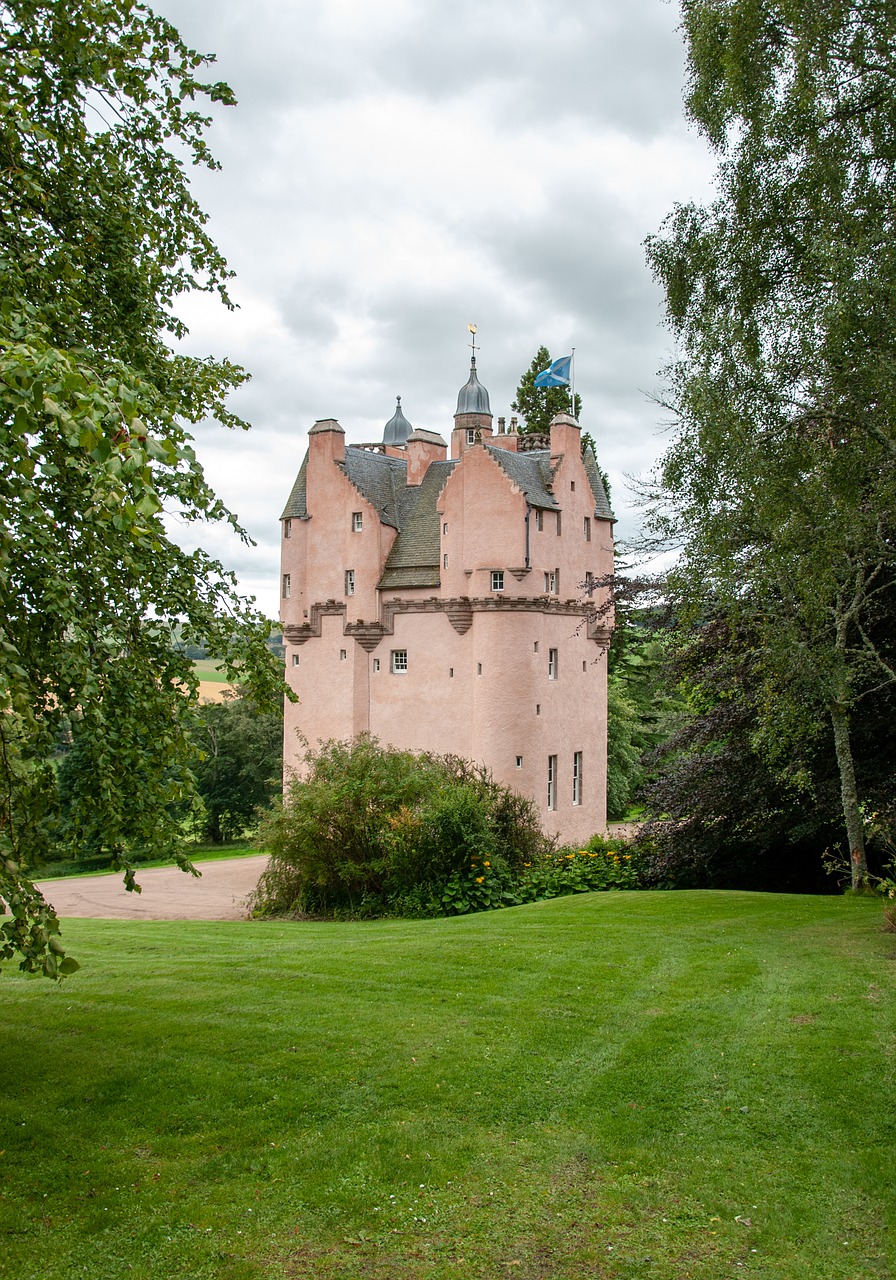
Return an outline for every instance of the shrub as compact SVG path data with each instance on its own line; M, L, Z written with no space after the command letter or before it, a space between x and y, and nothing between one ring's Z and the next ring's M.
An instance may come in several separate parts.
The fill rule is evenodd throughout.
M528 902L577 893L614 889L635 889L639 887L639 869L637 857L616 843L595 835L584 848L563 847L543 853L541 857L525 868L517 888L519 901Z

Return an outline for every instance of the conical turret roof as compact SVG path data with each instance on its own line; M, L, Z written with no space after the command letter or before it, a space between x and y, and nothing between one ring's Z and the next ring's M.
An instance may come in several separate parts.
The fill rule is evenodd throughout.
M474 355L471 361L471 368L468 381L461 389L458 396L456 415L462 414L475 413L491 415L488 391L479 382L476 369L476 360Z
M383 445L403 446L414 429L402 412L401 405L401 397L397 396L397 407L394 415L384 426Z

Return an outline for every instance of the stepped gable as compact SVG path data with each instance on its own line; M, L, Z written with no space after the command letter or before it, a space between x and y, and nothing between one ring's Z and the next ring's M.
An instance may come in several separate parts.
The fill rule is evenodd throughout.
M280 519L295 518L303 519L307 517L306 494L307 467L308 458L307 452L306 454Z
M516 453L486 442L484 446L499 464L517 488L523 492L530 507L552 510L560 510L559 505L549 489L551 482L550 450Z
M436 508L438 497L448 477L457 464L457 460L431 462L420 484L406 487L399 499L399 532L393 544L378 585L379 589L410 587L438 587L440 583L440 518Z
M398 529L400 497L406 486L406 461L350 445L346 447L344 460L338 464L352 483L377 511L382 523Z
M601 519L607 519L615 521L615 517L610 507L607 495L598 468L593 450L588 446L585 450L583 456L583 462L595 500L595 517Z

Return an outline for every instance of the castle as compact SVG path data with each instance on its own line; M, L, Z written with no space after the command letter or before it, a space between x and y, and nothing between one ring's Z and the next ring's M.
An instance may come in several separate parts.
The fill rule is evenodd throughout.
M606 825L607 652L612 624L604 584L613 568L613 518L593 452L582 453L579 423L566 413L553 417L549 439L506 430L503 418L494 433L488 393L479 381L474 353L468 380L458 395L450 448L438 432L412 429L399 404L380 444L346 445L344 429L333 419L319 420L309 431L308 450L282 515L281 606L288 680L300 700L285 707L285 769L301 771L305 746L369 732L384 743L407 749L456 754L488 765L497 781L534 799L546 830L567 842L581 842Z

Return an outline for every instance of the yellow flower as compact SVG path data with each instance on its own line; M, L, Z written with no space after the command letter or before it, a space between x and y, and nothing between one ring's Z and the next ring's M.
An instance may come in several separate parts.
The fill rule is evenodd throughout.
M531 866L531 862L526 862L525 864L524 862L524 867L529 867Z
M627 860L631 860L631 855L623 855L624 859Z
M483 876L478 876L480 877L476 877L476 883L480 884L484 882L485 877Z
M490 861L485 860L482 865L485 867L490 867Z
M592 857L596 857L598 855L594 852L589 852L588 856Z
M571 854L564 855L566 859L574 859L575 855L571 853Z

